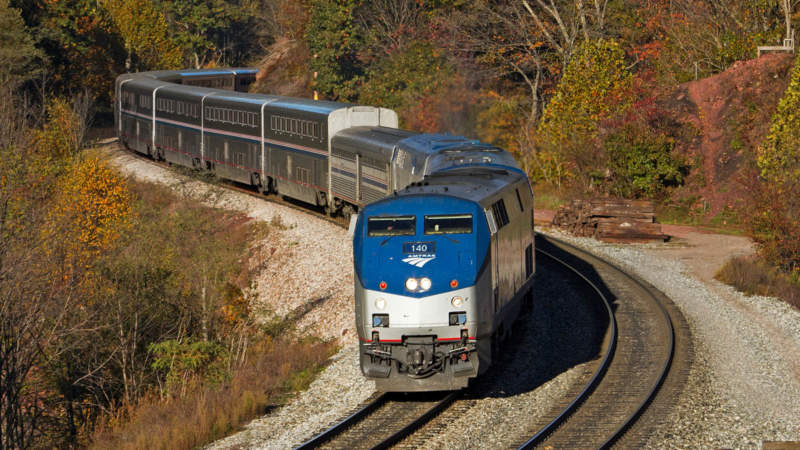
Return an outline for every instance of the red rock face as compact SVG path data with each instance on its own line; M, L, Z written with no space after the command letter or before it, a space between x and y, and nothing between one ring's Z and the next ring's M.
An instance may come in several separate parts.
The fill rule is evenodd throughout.
M725 71L714 76L680 85L661 105L670 121L681 128L676 144L676 150L697 164L687 180L687 185L679 192L680 196L699 195L709 208L709 217L713 217L726 207L734 207L746 197L744 178L748 165L754 163L757 149L769 129L771 118L788 84L794 59L792 54L772 53L753 60L736 62Z
M281 37L267 49L267 55L258 65L259 71L255 85L251 91L255 92L309 98L313 97L313 91L309 86L313 75L308 67L309 57L308 50L303 40L293 40Z

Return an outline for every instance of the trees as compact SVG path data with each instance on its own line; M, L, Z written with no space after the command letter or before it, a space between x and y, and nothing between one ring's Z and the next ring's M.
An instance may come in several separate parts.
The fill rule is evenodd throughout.
M324 97L334 100L353 101L356 96L356 87L363 76L363 69L357 61L357 51L361 42L361 37L357 31L357 24L355 20L355 8L361 4L359 0L322 0L312 4L311 11L305 37L312 56L310 63L312 69L317 75L314 83L315 89Z
M35 40L26 28L19 10L11 7L8 0L0 0L0 83L15 86L36 77L43 59L43 54L35 46Z
M0 367L0 444L4 447L27 447L34 444L47 445L42 439L44 430L57 426L64 416L59 406L51 408L58 401L57 388L51 383L52 364L69 350L64 338L78 333L87 325L78 307L85 265L70 264L76 270L66 270L65 260L54 256L53 250L66 242L66 236L54 231L66 229L52 220L50 199L56 191L63 166L57 162L58 155L33 145L26 113L9 93L1 98L5 135L0 150Z
M126 71L161 69L175 69L181 67L183 60L183 49L172 38L167 22L164 16L151 1L123 0L101 0L102 5L110 16L124 43L126 52L125 67Z
M582 43L567 67L554 94L545 110L537 131L538 157L545 158L540 164L562 164L568 161L572 176L578 177L586 187L591 185L591 173L602 167L604 158L595 142L600 121L609 118L612 113L620 113L630 106L631 98L627 96L633 79L625 66L625 55L619 44L611 40L595 40Z
M70 95L87 89L92 97L103 105L109 104L113 91L113 78L124 70L125 50L122 41L114 31L114 24L106 11L94 0L67 0L55 2L44 0L33 0L21 2L17 0L11 0L13 4L17 3L27 26L33 31L38 38L37 47L46 55L48 63L35 79L42 104L51 93Z
M800 65L796 60L789 85L774 114L768 135L758 150L757 161L760 178L755 194L755 200L759 206L750 219L750 228L753 238L759 245L761 254L768 262L792 273L797 277L800 273L800 188L800 124Z
M251 55L256 34L254 25L256 16L254 3L224 0L185 0L183 1L158 1L154 4L164 11L164 17L171 30L171 41L182 53L182 63L187 66L192 66L198 69L210 64L221 65L233 65Z

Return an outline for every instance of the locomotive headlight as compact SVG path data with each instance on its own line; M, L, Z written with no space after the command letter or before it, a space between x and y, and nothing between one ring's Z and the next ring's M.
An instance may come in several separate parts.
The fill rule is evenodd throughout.
M386 307L386 303L385 299L381 298L377 298L375 301L375 305L377 309L382 310Z
M426 291L430 289L432 284L431 280L426 277L424 277L419 280L419 286L422 291Z
M411 291L415 291L418 287L418 280L415 278L408 278L405 283L405 286L407 290Z
M463 298L460 296L455 296L451 298L451 305L457 308L461 307L463 303Z

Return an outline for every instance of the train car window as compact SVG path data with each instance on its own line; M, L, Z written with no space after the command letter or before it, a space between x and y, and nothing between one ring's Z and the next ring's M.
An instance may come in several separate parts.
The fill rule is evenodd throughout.
M509 223L509 220L506 208L503 199L500 199L492 205L492 211L494 215L495 219L497 223L497 228L500 229Z
M467 234L472 233L472 227L473 218L472 214L457 214L455 215L448 215L424 216L424 232L426 235L441 234Z
M416 216L399 216L381 217L368 217L367 230L368 236L391 236L412 235L416 234Z
M524 208L518 188L515 189L515 190L519 205L521 211L524 211Z

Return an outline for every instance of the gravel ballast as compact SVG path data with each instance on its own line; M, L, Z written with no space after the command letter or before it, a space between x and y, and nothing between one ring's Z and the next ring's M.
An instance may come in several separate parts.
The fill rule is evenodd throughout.
M675 409L664 425L648 442L648 447L659 448L713 447L748 448L758 447L765 441L800 441L800 344L800 312L777 299L757 296L748 297L721 283L715 281L705 284L694 278L681 261L661 257L658 253L659 245L628 245L604 244L592 239L571 237L558 232L550 232L555 236L601 256L651 283L672 299L685 315L694 337L695 363L690 372L688 383Z

